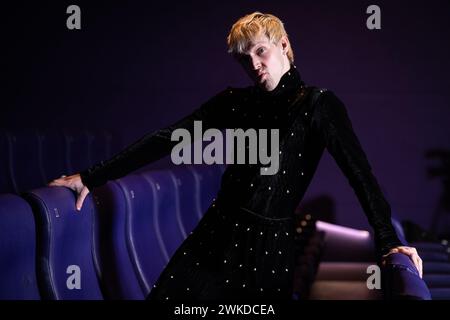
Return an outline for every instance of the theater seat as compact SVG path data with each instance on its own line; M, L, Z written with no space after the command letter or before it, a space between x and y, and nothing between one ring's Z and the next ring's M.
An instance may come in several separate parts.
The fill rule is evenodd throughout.
M176 184L175 176L168 170L159 170L157 171L149 171L141 173L140 174L148 183L153 191L154 190L156 210L155 223L157 234L160 234L163 244L163 254L167 263L184 239L182 232L182 223L180 215L181 214L179 206L179 196Z
M130 175L122 179L116 181L121 188L126 198L126 205L127 219L125 235L128 250L135 272L140 284L144 297L149 293L153 285L167 262L167 258L164 254L166 251L162 234L159 228L157 212L158 208L156 187L153 183L149 183L145 178L140 175Z
M33 190L24 194L24 196L32 207L35 216L37 235L37 276L42 299L61 300L103 299L94 266L92 247L93 223L93 208L90 194L86 199L81 212L75 211L75 193L65 187L47 187Z
M37 285L35 265L36 252L35 225L33 214L29 205L21 197L11 194L0 194L0 300L21 300L40 299Z
M182 222L182 232L184 239L193 230L198 223L201 216L202 216L200 194L200 182L192 170L183 166L171 170L175 178L179 196L179 201L180 215Z
M139 281L132 258L127 240L127 232L130 228L129 219L129 200L117 181L112 181L100 187L93 190L93 195L95 211L94 236L94 253L97 270L105 299L110 299L115 300L120 299L139 300L145 297L144 291ZM133 176L129 176L123 179L132 179ZM146 253L150 256L150 252Z

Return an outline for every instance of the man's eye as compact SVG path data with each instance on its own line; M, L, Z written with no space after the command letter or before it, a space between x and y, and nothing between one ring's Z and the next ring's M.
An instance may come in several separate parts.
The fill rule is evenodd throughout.
M265 49L265 48L262 47L257 50L257 54L261 54L264 53Z

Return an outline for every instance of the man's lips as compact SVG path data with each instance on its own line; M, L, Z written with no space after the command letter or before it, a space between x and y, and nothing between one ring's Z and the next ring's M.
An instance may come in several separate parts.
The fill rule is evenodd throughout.
M267 73L265 72L261 73L258 73L257 76L258 80L260 80L261 81Z

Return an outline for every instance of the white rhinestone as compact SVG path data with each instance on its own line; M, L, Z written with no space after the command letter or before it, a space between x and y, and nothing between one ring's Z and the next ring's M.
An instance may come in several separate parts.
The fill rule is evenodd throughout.
M252 248L248 249L251 251L252 251Z
M260 235L263 235L263 232L261 230Z
M304 174L302 171L301 173L302 177Z
M286 268L285 271L288 272L288 268Z
M169 277L172 279L175 277L172 275Z
M268 253L268 251L265 251L266 256Z
M228 261L225 259L224 262L225 263Z
M238 223L236 223L235 226L238 226Z
M289 77L291 74L289 71L288 73Z
M307 116L307 112L305 112L305 116Z
M252 270L256 271L256 267Z
M286 174L286 171L284 170L281 172L284 174Z
M282 154L282 151L279 151L279 154Z
M271 187L269 185L268 190L271 190Z
M285 192L288 194L291 192L288 190Z
M247 228L247 231L250 231L250 228Z
M250 186L253 187L253 183L251 183Z
M235 111L235 108L232 108L232 111Z
M199 264L197 261L196 265L198 266Z
M236 243L235 246L236 248L238 245L238 243Z
M285 87L283 83L282 87L284 88Z
M241 286L245 287L245 283Z
M292 131L291 136L294 136L294 133Z
M283 253L280 251L277 252L281 255Z
M186 255L186 252L183 252L183 255Z
M277 291L281 291L279 287L277 290Z
M153 288L156 288L156 285L153 285Z
M275 270L272 270L272 273L275 274Z
M303 154L299 153L299 157L303 156L301 155Z
M240 269L243 265L241 264L239 265Z
M224 282L228 283L230 281L228 279Z
M260 288L260 291L263 291L263 288Z
M275 233L274 236L277 237L277 233Z
M287 231L286 233L287 237L289 234Z
M168 298L170 297L166 297L166 300L170 299Z

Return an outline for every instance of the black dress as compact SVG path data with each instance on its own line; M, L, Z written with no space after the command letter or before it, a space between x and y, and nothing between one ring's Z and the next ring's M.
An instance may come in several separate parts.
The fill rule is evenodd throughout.
M305 86L293 64L289 71L283 75L277 87L271 92L263 91L257 87L229 88L215 96L190 115L168 127L148 134L109 160L98 164L81 173L83 183L91 190L109 180L121 177L142 166L169 154L172 148L178 142L171 141L171 132L177 128L185 128L192 132L194 120L201 120L203 129L212 128L252 128L279 129L279 172L274 175L261 175L261 164L230 164L223 175L220 189L217 196L197 226L177 250L160 276L147 299L197 301L218 299L289 300L292 295L294 260L294 210L302 199L313 176L325 148L330 152L353 188L374 230L375 240L379 254L384 254L391 248L401 244L393 228L390 218L390 207L382 194L363 150L353 130L344 105L331 91Z

